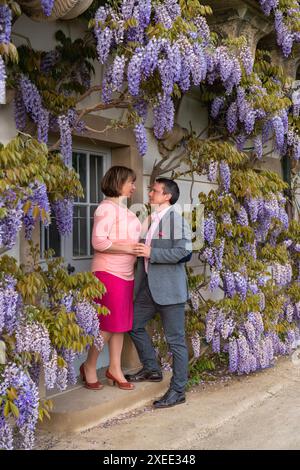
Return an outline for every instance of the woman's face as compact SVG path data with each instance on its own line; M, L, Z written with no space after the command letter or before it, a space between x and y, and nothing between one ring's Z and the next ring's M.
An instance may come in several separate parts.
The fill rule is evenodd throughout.
M133 194L136 188L135 183L135 181L130 176L124 184L121 191L121 196L130 198Z

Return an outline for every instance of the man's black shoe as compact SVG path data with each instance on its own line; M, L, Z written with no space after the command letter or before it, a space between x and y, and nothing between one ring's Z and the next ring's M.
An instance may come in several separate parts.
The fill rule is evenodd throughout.
M155 408L165 408L174 406L178 404L184 403L186 401L184 392L176 392L175 390L169 389L164 396L157 400L153 402L154 409Z
M127 374L125 375L125 379L129 382L144 382L142 381L158 382L162 381L163 377L161 372L159 371L150 371L143 368L141 370L134 374Z

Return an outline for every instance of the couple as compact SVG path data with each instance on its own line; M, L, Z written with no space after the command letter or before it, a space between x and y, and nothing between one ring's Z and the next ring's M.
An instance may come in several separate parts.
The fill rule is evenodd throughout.
M110 310L110 315L101 316L101 329L104 341L109 343L110 362L106 374L109 384L116 385L123 390L134 390L134 382L149 381L162 381L162 374L151 340L145 328L147 324L157 312L161 315L165 336L170 350L173 356L173 374L169 389L163 397L153 403L155 408L164 408L185 402L185 388L188 376L188 354L185 338L185 303L188 297L187 281L184 263L191 257L191 236L189 227L183 218L171 207L178 201L179 189L175 182L166 178L158 178L149 192L149 199L153 212L142 227L137 217L126 206L127 198L130 198L135 190L135 174L133 170L122 166L114 166L108 170L101 183L101 189L106 197L100 204L95 212L92 239L92 244L95 251L92 266L93 273L106 287L107 292L99 302ZM137 350L143 368L135 374L124 376L121 367L121 355L123 344L124 332L129 332ZM96 366L99 351L93 345L89 351L87 359L80 367L81 376L87 388L99 391L103 386L97 379ZM133 268L138 257L135 277ZM136 299L133 304L133 293Z

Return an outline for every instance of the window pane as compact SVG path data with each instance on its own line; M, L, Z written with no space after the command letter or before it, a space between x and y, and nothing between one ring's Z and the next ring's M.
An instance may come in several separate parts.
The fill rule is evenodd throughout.
M74 152L73 153L73 167L75 171L79 174L81 184L83 188L84 193L84 197L82 198L78 198L77 197L76 202L85 202L86 200L86 196L87 184L86 177L87 171L86 166L86 155L82 153Z
M42 235L44 239L44 250L53 249L55 253L54 256L59 257L61 256L61 241L59 233L57 228L56 223L55 217L51 217L51 224L47 227L41 226L41 246L43 246L42 243ZM43 258L45 253L41 253L41 257Z
M88 254L87 237L87 207L74 206L73 229L73 257L80 256L85 256Z
M92 239L92 234L93 226L94 216L95 210L96 210L98 206L96 205L91 205L90 208L90 231L91 237ZM90 242L90 254L93 255L94 251L93 246L92 248L91 239Z
M90 155L90 203L99 203L103 199L103 195L100 189L100 183L103 176L103 156Z

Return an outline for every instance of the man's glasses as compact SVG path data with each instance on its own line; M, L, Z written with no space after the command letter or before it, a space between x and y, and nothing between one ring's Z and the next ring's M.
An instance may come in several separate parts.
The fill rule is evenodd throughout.
M160 191L150 187L148 187L148 192L153 192L159 194L169 194L163 191Z

